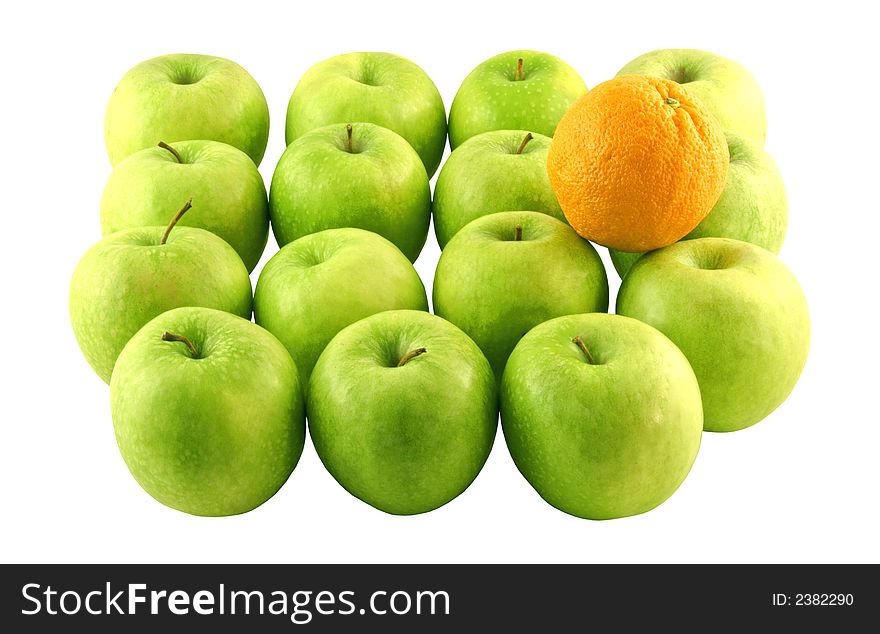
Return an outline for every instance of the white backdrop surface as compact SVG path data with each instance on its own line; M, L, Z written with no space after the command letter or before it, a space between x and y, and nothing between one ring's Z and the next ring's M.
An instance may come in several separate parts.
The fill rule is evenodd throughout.
M484 2L188 2L156 0L150 3L20 3L2 8L2 124L3 223L2 400L0 561L7 562L833 562L880 561L880 470L877 457L880 443L877 271L878 197L877 37L862 3L800 4L678 2L674 3ZM196 52L229 57L242 65L261 83L272 115L269 146L260 170L267 184L283 149L286 102L299 77L313 63L342 52L379 49L407 56L422 66L437 84L448 108L462 79L479 61L507 49L530 48L554 53L575 66L590 87L613 76L622 65L642 52L665 47L703 48L731 57L751 69L764 89L770 123L766 147L781 167L789 195L791 225L781 256L798 277L810 302L813 330L812 352L800 382L787 402L760 425L729 435L704 434L701 452L687 481L669 501L650 513L621 520L592 523L566 515L545 504L518 473L499 434L487 465L468 491L438 511L408 518L386 515L349 496L322 467L310 442L290 480L273 499L249 514L228 518L194 518L164 507L144 493L129 474L114 444L107 388L81 357L66 316L69 276L82 253L100 237L98 203L110 167L103 145L103 110L114 86L128 68L149 57L172 52ZM416 266L429 292L439 250L432 234ZM252 280L277 248L272 238ZM602 248L612 286L612 307L618 281Z

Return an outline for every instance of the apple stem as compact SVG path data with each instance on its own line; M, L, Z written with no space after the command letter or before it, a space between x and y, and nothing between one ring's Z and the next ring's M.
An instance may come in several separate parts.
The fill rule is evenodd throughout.
M160 241L160 245L164 245L166 242L172 230L182 217L192 206L192 198L190 197L172 219L164 232Z
M427 352L426 348L422 347L411 350L407 353L398 361L397 367L402 367L409 361L413 358L418 356Z
M524 64L523 58L518 58L517 63L516 77L516 81L523 81L523 62Z
M515 225L514 241L522 241L523 229L522 225L520 224Z
M584 354L589 364L593 365L595 362L592 355L586 345L583 339L580 335L576 335L572 340Z
M353 127L351 123L346 125L347 139L347 150L349 153L353 153L352 137L353 131Z
M517 150L516 153L518 155L522 154L525 148L530 141L534 138L531 132L530 132L525 135L522 141Z
M678 108L680 106L680 102L679 100L672 97L667 97L665 101L666 101L666 103L674 108Z
M180 342L184 343L192 354L193 358L199 358L199 353L190 339L183 335L172 334L166 331L161 337L163 341Z
M160 141L157 146L168 151L173 154L178 163L183 164L184 162L181 156L177 150L173 147L164 141Z

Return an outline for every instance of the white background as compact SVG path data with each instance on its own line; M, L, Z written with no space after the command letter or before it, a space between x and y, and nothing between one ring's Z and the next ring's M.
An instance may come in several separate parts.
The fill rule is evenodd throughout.
M2 19L2 271L2 439L0 443L0 557L1 561L140 562L880 562L878 492L880 354L877 307L878 163L877 38L871 21L857 6L838 1L815 9L800 3L782 9L771 3L641 2L591 4L580 2L351 2L154 2L144 3L4 4ZM448 107L464 75L487 57L516 47L551 51L575 66L590 87L613 76L622 65L642 52L662 47L700 47L736 59L754 72L765 92L769 123L767 146L784 173L790 201L790 228L781 256L800 279L811 306L814 342L806 369L790 399L767 420L748 430L726 435L707 434L690 477L670 500L647 515L596 523L567 516L544 503L516 471L500 435L485 469L468 491L442 509L415 517L390 517L348 495L322 467L310 443L290 480L274 498L250 514L231 518L199 519L163 507L142 491L130 476L115 446L106 387L81 357L66 316L70 272L83 252L100 237L98 203L110 166L103 147L103 111L114 85L133 64L166 52L195 52L225 56L242 64L264 88L272 116L269 146L261 170L267 184L283 148L285 104L300 75L313 63L342 52L383 49L414 59L435 80ZM429 290L439 251L432 233L416 267ZM618 282L609 265L613 299ZM277 248L271 238L263 263Z

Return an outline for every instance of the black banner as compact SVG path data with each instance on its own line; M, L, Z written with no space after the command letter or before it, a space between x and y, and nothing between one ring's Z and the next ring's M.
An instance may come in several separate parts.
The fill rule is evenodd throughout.
M845 628L874 621L880 616L880 587L876 566L832 565L511 565L9 565L1 567L0 622L6 631L60 631L67 627L84 627L90 632L148 631L191 632L228 623L261 632L331 632L360 630L439 632L462 626L506 627L518 632L564 625L584 630L611 624L626 632L634 627L669 627L689 631L779 625Z

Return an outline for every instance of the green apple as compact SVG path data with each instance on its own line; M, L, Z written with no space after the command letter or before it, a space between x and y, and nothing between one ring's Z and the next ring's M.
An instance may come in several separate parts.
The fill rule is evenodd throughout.
M523 131L499 130L479 134L469 139L453 151L442 167L436 183L433 202L434 228L441 250L462 227L474 219L492 213L503 211L530 210L546 213L565 222L565 217L551 188L546 169L546 160L551 138L539 134Z
M682 85L714 114L725 130L746 137L763 147L766 135L766 118L763 94L753 75L745 68L736 62L713 53L692 49L662 49L646 53L629 62L619 71L618 76L633 74L652 76L675 81Z
M289 101L286 122L286 141L288 145L313 129L336 123L370 122L394 131L406 140L417 152L429 177L433 175L439 165L446 143L446 112L440 94L432 80L418 65L401 56L378 52L354 52L329 58L311 67L299 81Z
M752 243L778 254L786 233L788 213L787 199L782 177L776 164L761 146L741 136L726 132L730 156L730 162L726 185L721 196L709 214L688 234L682 240L709 237L730 238ZM612 261L618 273L623 277L642 254L625 252L609 249Z
M440 256L433 285L433 304L435 312L463 330L479 345L499 378L510 353L522 336L537 324L562 315L607 311L608 304L608 286L606 274L600 258L593 246L581 238L566 224L545 214L527 211L494 213L472 221L450 241Z
M333 124L310 131L289 145L277 165L271 182L269 203L272 229L280 247L303 236L330 228L356 227L377 233L394 243L412 262L416 260L426 240L430 219L430 187L427 175L417 154L404 139L392 131L370 123Z
M256 322L271 332L285 345L297 364L302 384L306 387L313 367L324 348L339 331L358 320L379 312L396 309L428 310L426 293L420 278L410 262L393 244L375 233L353 228L343 228L321 231L298 239L286 245L267 262L260 275L255 291L254 308Z
M284 483L300 458L306 437L303 397L296 366L282 344L271 334L249 321L222 311L193 306L169 310L151 320L132 337L120 355L110 386L112 418L119 450L134 478L148 494L167 506L193 515L222 516L247 512L271 498Z
M559 121L570 105L587 92L587 87L576 71L562 60L550 54L528 50L514 50L497 55L481 63L466 77L454 98L449 115L449 130L450 146L453 150L471 137L491 130L526 130L552 137Z
M155 146L161 141L170 142L198 139L214 140L229 144L243 151L259 166L268 142L269 112L265 97L258 84L245 69L228 59L198 54L173 54L157 57L140 63L126 73L114 90L107 107L104 134L107 151L112 165L139 150Z
M319 457L332 476L354 496L385 512L404 515L422 513L438 508L463 492L477 476L491 451L497 425L497 394L492 370L479 349L464 333L439 317L421 311L401 310L379 313L348 326L333 339L321 355L311 375L307 404L310 433Z
M267 242L269 223L267 194L260 174L251 159L237 148L215 141L194 140L169 144L162 142L159 146L135 152L115 166L106 184L101 201L101 227L104 235L135 227L161 225L167 222L169 209L192 196L195 207L181 221L182 225L203 228L221 237L235 249L250 272L257 265Z
M687 357L699 381L703 403L705 429L709 431L735 431L758 423L780 405L791 392L805 364L809 349L810 327L807 302L797 280L781 261L769 251L748 243L724 238L703 238L680 242L647 254L636 263L622 282L617 299L617 312L636 318L657 328L672 340Z
M514 462L525 478L548 503L572 515L592 519L610 519L634 515L653 509L672 495L684 480L693 465L701 442L702 412L698 382L684 355L660 332L636 320L617 315L587 314L558 317L533 328L514 348L504 373L500 393L503 433Z
M126 343L144 324L165 311L182 306L201 306L223 310L250 319L252 303L251 287L247 269L235 251L225 241L204 229L174 226L189 207L189 201L174 217L168 227L142 227L119 231L104 238L89 249L76 266L72 276L69 293L69 313L75 336L86 359L100 377L109 383L116 360Z

